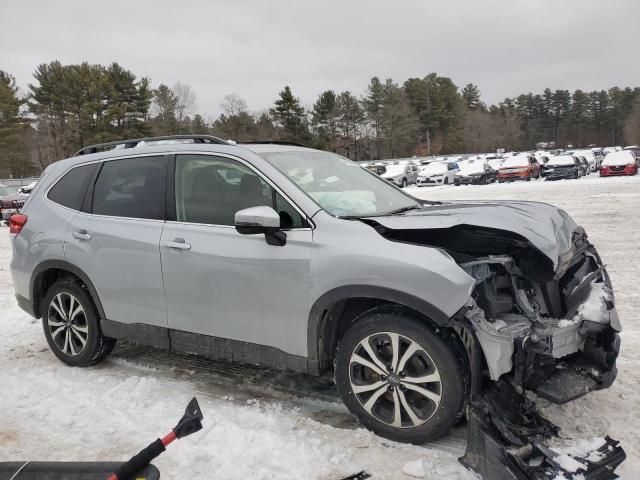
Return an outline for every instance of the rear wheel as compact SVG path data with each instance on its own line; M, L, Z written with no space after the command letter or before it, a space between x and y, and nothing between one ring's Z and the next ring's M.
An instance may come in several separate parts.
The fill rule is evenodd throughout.
M407 180L406 178L402 180L402 188L408 187L407 186Z
M89 295L78 282L72 279L62 279L54 283L48 290L42 301L41 308L44 333L51 350L63 362L72 366L87 366L100 362L113 350L116 340L102 335L100 328L98 313Z
M372 312L361 318L352 325L340 341L336 354L335 365L335 378L338 389L347 407L365 426L383 437L402 442L421 443L438 438L447 432L462 415L464 404L464 382L459 362L451 346L422 321L392 312Z

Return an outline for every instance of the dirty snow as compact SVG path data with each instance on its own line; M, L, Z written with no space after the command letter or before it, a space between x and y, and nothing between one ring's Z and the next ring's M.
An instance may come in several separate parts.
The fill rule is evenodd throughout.
M196 394L205 413L204 430L176 443L154 462L162 471L162 479L306 479L333 480L365 469L376 479L411 479L408 473L422 473L425 479L470 480L476 477L459 465L456 458L464 452L464 425L440 441L426 446L404 445L384 440L359 427L345 410L328 380L235 365L182 355L174 355L143 347L121 346L101 365L86 369L64 367L49 351L39 324L17 308L8 271L10 252L7 228L0 228L0 405L0 460L120 460L128 457L173 426L189 399ZM565 437L594 439L609 434L623 443L629 458L618 471L625 478L633 478L640 467L640 353L640 329L635 318L640 306L640 293L636 284L640 261L640 217L636 214L640 203L640 177L603 179L589 177L575 181L532 182L482 186L411 188L411 192L428 199L527 199L550 202L565 208L587 231L608 265L623 326L623 350L618 361L619 378L609 390L597 392L560 407L541 401L543 413L562 427Z

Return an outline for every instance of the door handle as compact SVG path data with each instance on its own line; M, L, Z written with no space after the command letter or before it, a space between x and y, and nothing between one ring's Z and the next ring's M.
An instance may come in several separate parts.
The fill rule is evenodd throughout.
M164 247L165 246L169 248L181 250L189 250L191 249L191 245L185 242L185 240L181 238L177 238L173 240L175 241L168 241L164 243Z
M83 230L76 231L72 233L73 237L79 240L88 241L92 239L92 235L88 234L86 230L82 229Z

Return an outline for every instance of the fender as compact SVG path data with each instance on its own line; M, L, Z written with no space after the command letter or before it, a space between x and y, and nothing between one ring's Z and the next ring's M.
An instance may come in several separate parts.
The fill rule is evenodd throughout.
M325 314L338 302L354 298L363 298L376 299L405 306L422 314L438 325L443 326L449 321L449 316L427 301L404 292L384 287L368 285L346 285L329 290L317 299L310 310L308 321L307 346L308 354L309 374L320 374L329 367L327 353L322 351L321 343L331 320L327 319Z
M87 275L84 271L72 263L62 260L47 260L37 265L32 274L30 282L30 301L33 305L33 307L36 318L40 318L39 306L36 300L36 280L40 274L50 269L57 269L67 271L76 276L86 285L95 304L99 317L102 321L105 317L104 311L99 297L97 291Z

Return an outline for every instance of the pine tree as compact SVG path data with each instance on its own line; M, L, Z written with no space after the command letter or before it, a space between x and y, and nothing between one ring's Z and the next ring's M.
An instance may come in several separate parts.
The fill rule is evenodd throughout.
M339 114L337 122L338 129L341 133L343 141L343 148L347 157L358 160L358 139L360 132L360 128L365 119L365 114L358 100L348 90L340 94L337 98L337 110Z
M481 101L481 97L479 87L471 83L469 83L461 90L461 95L468 109L473 110L483 110L487 108Z
M370 82L363 98L362 103L368 119L373 126L375 141L375 159L381 159L381 140L382 118L385 95L384 86L378 77L373 77Z
M300 103L300 100L294 96L289 86L285 86L285 88L280 92L279 97L274 103L274 108L270 109L270 113L274 121L282 130L284 140L305 143L309 141L310 137L307 126L306 117L304 110Z
M316 134L319 148L328 149L335 152L337 147L336 143L338 135L338 125L339 113L337 96L333 90L328 90L321 93L314 104L311 114L312 121L312 125L316 130Z
M12 176L16 177L25 176L33 172L25 142L25 136L29 127L27 121L20 115L20 108L25 100L19 98L18 91L14 77L0 69L0 175L5 176Z
M165 84L161 84L154 92L153 102L157 110L157 114L154 118L155 133L161 135L170 135L178 133L178 123L176 109L177 111L178 99L172 89Z

